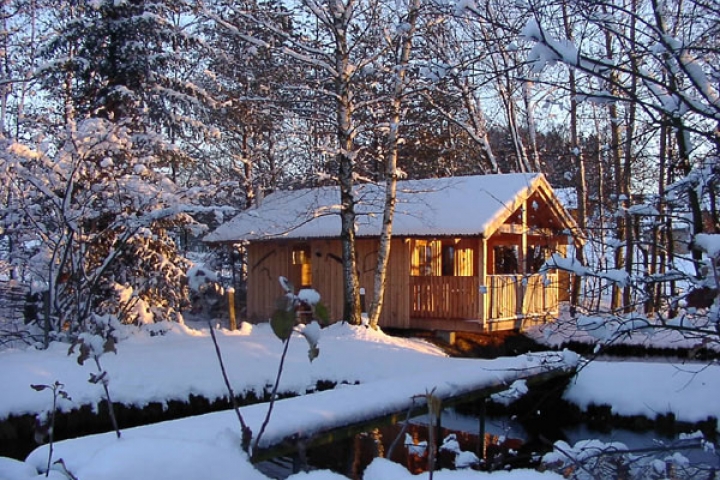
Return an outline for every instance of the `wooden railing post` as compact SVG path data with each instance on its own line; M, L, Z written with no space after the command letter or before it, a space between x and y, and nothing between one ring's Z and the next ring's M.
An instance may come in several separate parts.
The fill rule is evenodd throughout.
M237 330L237 325L235 307L235 290L232 286L226 289L228 300L229 327L230 330Z

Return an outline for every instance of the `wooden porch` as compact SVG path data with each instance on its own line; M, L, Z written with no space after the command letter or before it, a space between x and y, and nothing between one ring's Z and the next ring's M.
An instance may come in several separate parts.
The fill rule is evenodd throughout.
M517 274L487 275L485 285L481 285L480 277L440 276L410 276L411 308L410 316L414 323L418 322L434 329L442 329L455 330L460 325L479 331L497 330L501 323L505 329L509 323L524 325L526 320L542 321L558 313L559 295L559 285L557 273L523 275Z

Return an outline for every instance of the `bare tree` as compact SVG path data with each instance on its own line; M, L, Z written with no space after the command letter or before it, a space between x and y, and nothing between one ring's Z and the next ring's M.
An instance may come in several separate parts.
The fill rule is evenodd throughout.
M720 73L718 62L720 50L717 19L720 12L716 2L702 0L661 2L654 0L609 0L596 2L579 2L573 13L583 35L575 37L557 28L554 2L536 2L529 8L533 15L522 31L521 38L528 41L528 60L539 69L554 69L557 64L567 66L569 74L581 74L589 80L577 84L576 98L608 106L609 154L612 160L616 203L614 218L617 242L613 245L616 269L625 271L626 278L641 273L651 282L662 276L655 265L659 249L657 245L647 248L648 239L664 232L666 257L673 258L672 221L661 221L654 231L645 235L634 209L647 195L641 195L648 185L641 173L652 172L655 178L676 175L674 182L653 182L653 195L662 194L655 203L662 215L678 215L684 207L694 237L708 229L703 220L703 201L710 205L714 196L712 188L718 173L718 123L720 116L716 79ZM632 289L630 284L613 284L612 308L630 309L647 300L652 288ZM703 277L704 264L700 250L694 248L691 252L698 280ZM560 87L548 74L544 78L554 88Z
M398 172L397 163L399 146L401 142L400 133L400 128L403 117L403 105L407 87L407 71L411 57L412 45L421 4L420 0L410 0L406 14L400 16L398 23L401 27L397 36L388 39L395 54L396 60L393 64L393 69L395 73L390 101L390 117L387 140L387 153L385 171L385 203L383 211L383 220L380 238L377 265L374 278L373 295L369 313L369 325L376 328L382 311L389 259L391 247L393 218L395 213Z

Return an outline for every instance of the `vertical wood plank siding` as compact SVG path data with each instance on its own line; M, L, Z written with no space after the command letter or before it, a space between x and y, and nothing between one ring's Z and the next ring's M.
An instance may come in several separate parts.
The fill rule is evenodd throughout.
M283 293L278 281L279 276L287 276L296 287L301 284L300 269L292 265L292 248L301 245L310 245L310 267L312 271L312 286L320 295L323 302L328 307L331 320L342 320L343 294L343 279L341 259L341 244L339 240L330 239L301 242L256 242L248 245L248 258L250 274L248 279L247 306L247 319L254 321L265 321L271 316L277 300ZM380 321L383 327L410 328L410 298L406 275L389 274L387 281L384 306ZM361 239L357 244L360 285L366 292L366 305L368 309L372 298L374 276L377 258L378 240ZM390 272L408 272L410 263L410 254L407 242L402 239L393 239L388 267Z
M388 269L386 288L384 295L384 305L380 319L380 326L388 328L410 328L410 295L407 280L411 262L410 260L411 254L409 240L396 238L392 240ZM366 290L366 308L369 309L373 294L374 277L377 260L378 239L360 239L357 244L358 258L358 267L360 274L360 286Z
M331 321L342 319L343 311L343 278L341 242L337 240L313 240L311 244L311 256L313 287L320 295L322 301L328 309Z
M412 328L411 318L448 319L479 319L482 302L488 302L488 321L557 312L558 307L558 274L521 276L517 275L488 275L485 282L487 293L479 293L481 282L480 276L410 276L413 241L406 239L394 239L392 244L384 306L379 325L388 328ZM341 246L339 240L314 240L305 242L256 242L248 246L248 267L250 271L247 296L247 319L254 321L266 321L271 315L277 300L283 293L278 281L281 274L295 283L300 281L297 268L292 268L292 249L301 244L310 246L312 277L312 287L318 291L329 310L333 321L342 320L343 279L341 260ZM366 291L365 305L369 307L372 297L374 276L377 257L377 240L362 239L357 242L360 286Z
M518 311L517 306L518 291L520 287L520 281L521 275L506 275L488 275L488 295L490 295L489 316L489 321L498 319L515 317Z
M277 278L281 276L290 277L290 268L291 262L289 245L267 242L259 242L248 245L248 265L247 306L246 318L255 322L268 320L273 312L277 299L284 293Z

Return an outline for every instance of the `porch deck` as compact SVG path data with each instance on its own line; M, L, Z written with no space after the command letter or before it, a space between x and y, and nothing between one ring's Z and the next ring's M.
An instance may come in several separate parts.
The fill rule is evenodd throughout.
M542 323L549 317L558 313L559 295L559 285L557 273L551 273L540 275L488 275L486 284L482 286L478 277L415 276L410 278L411 294L411 318L414 326L434 330L458 330L482 332L504 329L521 329L531 324Z

